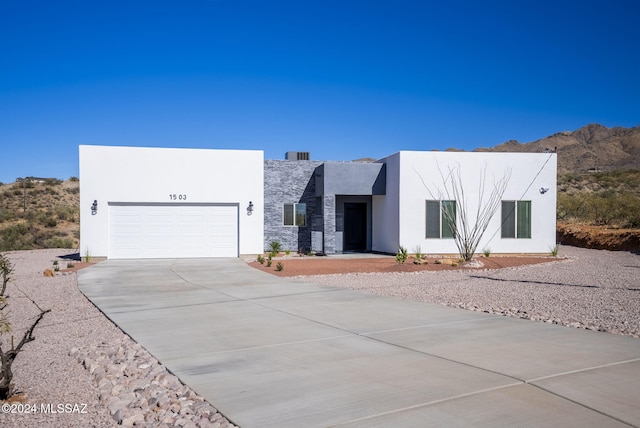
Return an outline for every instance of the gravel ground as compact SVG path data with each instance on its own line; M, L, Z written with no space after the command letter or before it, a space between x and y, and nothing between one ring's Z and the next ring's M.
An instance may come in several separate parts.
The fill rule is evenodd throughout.
M300 277L306 281L410 299L579 327L638 337L640 333L640 256L631 253L561 247L559 255L567 257L567 261L493 270L368 274L364 273ZM51 267L52 259L70 252L63 250L39 250L5 253L15 266L14 279L8 286L10 317L16 341L38 314L38 310L25 295L29 296L44 309L51 309L35 330L36 341L26 344L13 365L15 388L21 392L18 403L35 405L39 413L23 414L0 412L0 427L106 427L117 426L105 404L98 399L99 394L94 377L77 359L70 355L70 349L99 349L107 344L135 344L98 311L78 290L75 274L60 274L52 278L43 276L43 271ZM70 413L42 413L42 405L55 409L60 405L69 405ZM3 349L7 347L7 335L1 337Z
M297 278L305 281L364 291L379 295L392 296L479 311L494 313L588 329L640 337L640 256L629 252L617 252L561 246L559 256L564 256L568 260L552 263L491 270L397 273L364 273L306 276Z
M38 412L24 413L10 413L0 412L0 427L111 427L116 425L106 408L99 404L90 373L69 354L70 348L96 346L102 342L116 342L124 334L110 322L79 292L75 274L60 274L54 277L44 277L43 270L52 268L52 261L58 256L71 253L64 250L37 250L4 253L14 265L15 270L7 289L9 316L16 343L21 337L25 329L32 324L39 311L25 295L29 296L43 309L51 309L36 328L34 334L35 340L26 344L16 358L13 367L14 387L20 394L16 403L34 405ZM86 405L85 413L42 413L41 404L51 404L55 410L59 404ZM7 334L0 338L3 350L8 348ZM66 268L66 262L61 262L59 267Z

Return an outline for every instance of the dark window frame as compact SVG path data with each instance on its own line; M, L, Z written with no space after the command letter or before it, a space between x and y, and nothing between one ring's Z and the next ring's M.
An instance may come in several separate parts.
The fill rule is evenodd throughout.
M457 219L457 205L455 200L426 200L425 209L425 228L426 226L425 235L426 239L455 239L455 223ZM453 207L453 216L454 220L452 225L445 215L445 210L450 211Z
M503 200L501 204L501 239L531 239L532 233L532 204L531 200Z

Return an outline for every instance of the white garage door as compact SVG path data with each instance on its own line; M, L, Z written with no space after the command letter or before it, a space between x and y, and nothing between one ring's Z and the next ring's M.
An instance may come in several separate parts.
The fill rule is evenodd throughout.
M238 248L238 205L192 204L109 204L109 258L179 258L202 257L237 257L239 253Z

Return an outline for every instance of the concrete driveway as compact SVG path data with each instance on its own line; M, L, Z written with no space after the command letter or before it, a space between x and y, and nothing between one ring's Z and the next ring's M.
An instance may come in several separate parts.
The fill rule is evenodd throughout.
M379 426L422 427L426 426L475 427L515 426L586 427L640 426L640 340L631 338L379 296L282 279L253 269L238 259L194 259L185 260L109 260L78 272L79 289L122 329L231 420L242 427L370 427Z

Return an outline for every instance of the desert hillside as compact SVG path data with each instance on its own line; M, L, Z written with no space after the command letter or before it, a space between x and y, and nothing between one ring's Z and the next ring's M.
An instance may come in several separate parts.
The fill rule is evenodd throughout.
M0 185L0 251L35 249L44 248L79 248L79 182L77 178L64 181L52 178L42 179L29 178L8 184Z
M480 148L475 151L506 152L533 152L556 151L558 155L558 167L559 173L571 172L575 173L584 172L602 172L618 170L640 169L640 126L629 128L616 127L608 128L598 124L590 124L575 131L569 131L559 132L547 137L532 142L522 143L512 140L491 148Z

